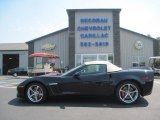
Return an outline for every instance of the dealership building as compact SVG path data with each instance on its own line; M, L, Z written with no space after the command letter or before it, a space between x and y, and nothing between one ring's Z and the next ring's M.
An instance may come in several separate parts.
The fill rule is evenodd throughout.
M107 60L125 69L129 68L146 67L148 66L148 61L149 57L159 55L159 50L158 41L155 39L127 29L120 27L120 15L121 9L69 9L67 11L68 15L69 27L65 28L44 36L38 38L27 42L28 46L28 54L39 52L46 52L56 54L60 56L61 60L61 67L69 66L71 68L81 64L87 61L103 60ZM37 61L33 58L29 57L28 62L29 67L34 67ZM43 61L39 57L38 62ZM59 64L55 64L59 67ZM57 60L54 61L57 63Z

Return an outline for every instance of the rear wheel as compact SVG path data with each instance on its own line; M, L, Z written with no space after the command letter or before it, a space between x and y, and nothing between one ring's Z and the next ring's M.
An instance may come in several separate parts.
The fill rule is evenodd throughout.
M17 73L14 73L13 76L16 77L17 77Z
M128 81L121 83L117 88L116 92L116 96L121 103L126 104L130 104L135 103L138 99L140 95L140 91L138 85L136 83Z
M42 85L39 83L32 83L30 84L29 84L26 90L26 97L29 102L34 103L41 103L45 101L47 97L47 92L43 85Z

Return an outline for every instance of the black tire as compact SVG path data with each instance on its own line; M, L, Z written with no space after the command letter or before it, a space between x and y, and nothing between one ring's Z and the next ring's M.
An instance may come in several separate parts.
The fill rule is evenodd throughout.
M45 101L46 101L47 97L47 92L45 88L42 84L38 83L32 83L28 85L26 89L26 93L25 93L26 95L26 99L31 103L32 103L36 104L41 103Z
M140 96L140 90L137 84L133 82L129 81L126 81L124 82L119 85L118 86L116 90L116 96L119 101L124 104L128 104L127 105L135 103L139 98Z

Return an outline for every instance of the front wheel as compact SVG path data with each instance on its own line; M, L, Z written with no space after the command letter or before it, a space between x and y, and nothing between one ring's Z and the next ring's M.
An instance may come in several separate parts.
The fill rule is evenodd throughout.
M47 93L45 88L44 87L44 86L39 83L32 83L29 85L28 86L26 90L26 97L29 102L34 103L41 103L45 101L47 97Z
M138 85L135 83L133 82L128 81L121 83L117 88L116 92L116 96L121 103L126 104L131 104L135 103L138 99L140 95L140 91Z

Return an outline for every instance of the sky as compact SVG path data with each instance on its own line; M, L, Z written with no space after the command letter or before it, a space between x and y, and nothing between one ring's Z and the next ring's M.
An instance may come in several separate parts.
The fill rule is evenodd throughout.
M23 43L45 35L64 28L68 27L68 17L66 9L98 9L102 8L107 9L113 8L117 9L121 9L120 16L120 27L128 29L145 35L150 34L154 38L160 37L160 0L0 0L0 43Z

